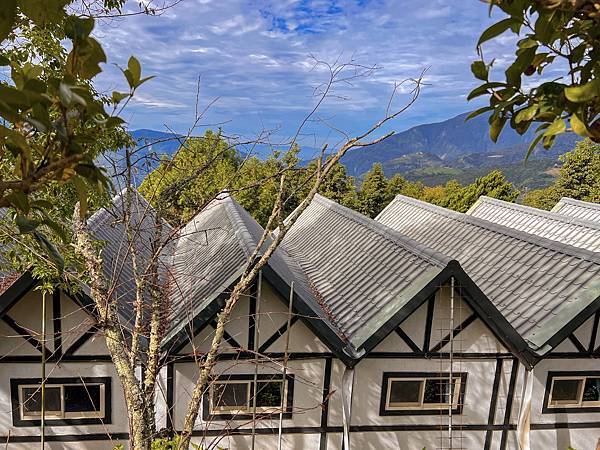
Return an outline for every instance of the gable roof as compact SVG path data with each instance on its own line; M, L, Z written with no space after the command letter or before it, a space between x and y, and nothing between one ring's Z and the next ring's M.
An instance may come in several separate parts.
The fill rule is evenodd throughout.
M463 281L468 278L457 261L378 222L324 197L317 195L287 234L282 244L286 250L300 265L317 297L327 311L331 320L352 346L359 360L404 319L431 296L452 276L459 276ZM477 310L508 347L519 352L524 345L523 341L517 343L518 335L493 306L476 288L468 287L478 300Z
M116 300L120 316L126 326L131 326L134 321L134 304L136 293L135 277L132 261L132 250L129 245L126 226L123 220L126 207L126 188L113 198L110 206L100 209L90 217L87 223L90 234L103 245L101 251L104 275L107 280L111 280L111 284L107 287ZM143 270L151 259L156 238L156 224L157 214L155 210L136 190L132 188L130 228L133 233L133 242L138 260L138 271ZM167 222L162 220L161 239L167 239L173 230ZM165 267L160 259L159 267Z
M466 214L515 229L577 247L583 248L600 253L600 221L598 223L526 206L495 199L482 195Z
M398 196L378 215L377 220L418 241L436 248L460 261L466 272L535 351L544 352L546 344L553 345L564 338L563 333L572 331L578 322L588 318L591 310L598 309L600 294L600 255L585 249L577 248L433 205L404 196Z
M564 197L552 208L552 212L556 212L563 215L595 222L600 224L600 204L578 200L566 197Z
M172 279L170 293L172 312L171 328L164 340L164 347L169 348L176 347L176 342L188 338L194 332L193 328L202 326L214 318L231 287L243 273L263 233L263 229L248 212L227 193L222 193L208 205L182 229L176 241L170 263ZM271 257L264 271L266 277L284 298L288 298L290 286L294 282L294 307L301 312L302 318L321 340L343 359L343 343L338 329L332 324L314 296L303 273L293 259L288 255L283 247L279 247Z

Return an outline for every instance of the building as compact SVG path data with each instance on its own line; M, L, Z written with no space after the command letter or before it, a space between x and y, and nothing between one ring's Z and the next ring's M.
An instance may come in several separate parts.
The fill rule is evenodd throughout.
M578 246L559 233L544 236L545 226L526 231L518 220L500 223L501 213L491 213L488 219L457 213L399 195L374 221L318 195L299 219L261 273L252 291L238 303L227 327L212 385L205 395L193 441L208 448L256 448L277 448L280 432L282 448L341 449L345 440L350 448L513 449L529 435L532 449L593 449L600 436L600 365L599 361L600 254L591 250L599 244L589 240ZM167 295L172 306L170 326L162 346L165 356L157 401L160 413L158 428L180 429L201 356L209 348L216 316L262 234L262 227L228 195L221 195L183 228L161 260L175 283ZM93 314L86 306L85 296L55 292L47 301L48 394L57 408L47 413L46 439L53 448L104 448L127 439L123 396L101 336L96 333ZM40 296L30 275L7 277L0 301L0 400L0 440L9 442L9 448L33 448L39 439L39 409L26 399L34 394L40 380ZM112 209L99 211L90 221L90 229L105 242L105 271L112 276L124 323L131 321L131 265L122 244L124 227L114 218L123 198L117 196ZM152 209L141 199L132 218L141 229L137 242L142 256L152 244ZM551 217L557 228L576 221Z

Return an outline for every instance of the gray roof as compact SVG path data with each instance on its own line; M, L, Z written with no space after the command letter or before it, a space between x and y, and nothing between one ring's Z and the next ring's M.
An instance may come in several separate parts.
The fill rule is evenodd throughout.
M118 304L121 317L125 320L126 325L132 325L134 318L134 304L136 292L134 271L132 261L132 250L129 245L123 220L126 206L125 189L114 197L109 207L100 209L90 217L87 224L91 235L102 244L101 254L103 262L103 269L106 280L110 280L111 284L107 287L112 293ZM136 191L132 189L131 216L131 229L134 234L132 240L135 246L138 263L138 276L146 268L152 256L153 244L156 239L156 210ZM167 239L171 233L173 228L162 220L162 239ZM164 269L164 265L161 258L158 265Z
M321 300L335 326L339 328L356 349L386 321L438 275L450 263L450 258L410 239L377 222L321 196L317 195L288 233L283 242L284 249L298 262L317 298Z
M495 199L482 195L466 214L518 230L596 252L600 252L600 221L598 223L526 206Z
M439 250L459 261L470 277L523 337L535 348L540 348L578 314L600 297L600 255L584 249L577 248L500 225L478 218L452 211L404 196L398 196L380 213L377 220L414 239Z
M242 274L263 233L263 229L247 211L242 207L227 193L222 193L187 224L179 233L172 257L172 277L170 298L172 303L173 315L171 330L165 341L169 341L186 327L190 321L203 311L220 295L227 292L229 288ZM339 331L331 324L309 286L308 282L301 269L285 250L284 246L280 246L270 258L269 267L289 286L294 281L294 292L301 297L304 304L333 332L339 335Z
M566 197L563 197L552 209L553 212L572 217L600 223L600 204L578 200Z

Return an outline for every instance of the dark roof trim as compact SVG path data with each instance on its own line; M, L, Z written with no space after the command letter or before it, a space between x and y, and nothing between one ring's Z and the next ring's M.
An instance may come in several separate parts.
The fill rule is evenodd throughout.
M536 345L537 349L534 353L538 359L543 359L543 356L556 347L566 339L578 328L594 315L600 308L600 296L583 309L573 318L559 330L554 334L542 345Z
M461 295L464 299L503 344L528 367L533 367L536 361L528 354L528 347L525 341L502 315L485 295L467 275L457 261L453 260L416 295L398 311L361 346L365 353L357 360L352 363L356 364L361 359L368 354L419 307L433 295L441 285L449 281L452 276L458 281L462 289Z
M28 271L24 273L7 288L0 296L0 318L21 299L25 295L38 284L38 281L34 279L31 273Z

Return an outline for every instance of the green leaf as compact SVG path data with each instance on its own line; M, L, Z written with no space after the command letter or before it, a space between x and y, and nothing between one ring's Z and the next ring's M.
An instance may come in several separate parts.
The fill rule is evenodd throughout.
M32 233L41 223L38 221L31 220L24 216L19 213L16 217L15 222L21 234L25 234Z
M487 106L485 107L483 107L471 112L465 119L465 122L486 112L489 111L493 110L493 107Z
M535 104L523 109L518 112L515 118L515 122L518 123L525 121L529 121L533 119L538 109L538 106L539 105Z
M543 136L543 134L541 133L537 135L536 136L530 144L527 151L525 159L526 162L530 156Z
M49 228L54 231L59 238L64 242L62 243L68 243L68 237L66 232L64 228L58 223L48 218L44 220L43 219L42 223Z
M556 136L554 135L560 134L566 131L566 126L565 121L561 118L560 117L556 119L552 123L546 130L543 135L546 137Z
M131 56L128 61L128 69L131 74L134 81L134 86L132 87L137 87L139 82L141 78L141 66L138 60L133 56Z
M587 129L587 127L585 123L575 114L573 114L570 119L570 124L573 131L574 132L579 135L585 137L589 137L590 135Z
M499 135L503 128L505 124L507 119L504 117L495 117L491 120L490 125L490 137L493 142L497 142Z
M58 23L65 13L64 8L69 1L63 0L18 0L18 4L21 11L34 22L40 26L44 26L50 23Z
M16 0L2 0L0 3L0 42L4 40L10 33L15 25L16 14L17 10L17 5Z
M61 82L59 88L59 96L61 103L65 108L70 106L72 104L73 100L73 94L70 86L66 84Z
M595 79L585 84L578 86L568 87L564 89L564 93L567 99L572 102L577 103L584 103L591 100L596 97L600 96L600 79Z
M17 190L19 191L14 191L10 193L7 197L8 201L10 202L12 206L21 211L25 214L29 214L30 208L29 201L27 195L23 191Z
M113 90L111 99L114 104L118 104L119 103L124 99L128 97L130 95L127 93L123 93L116 91L114 91Z
M490 89L501 87L505 87L506 85L505 83L497 82L490 82L481 85L471 91L467 96L467 100L470 100L474 98L482 95L487 94Z
M33 235L38 242L46 251L49 257L56 265L61 273L64 269L64 260L56 248L46 237L46 236L38 231L34 231Z
M75 176L77 177L73 177L72 181L76 189L77 194L80 205L80 217L83 221L87 212L88 207L87 194L87 188L84 180L79 176Z
M476 60L478 61L474 61L471 65L471 70L474 76L479 79L485 81L487 81L488 77L488 68L484 62L480 60Z
M485 30L481 35L477 44L477 48L483 43L503 33L509 29L513 25L514 21L512 18L508 18L494 24Z

